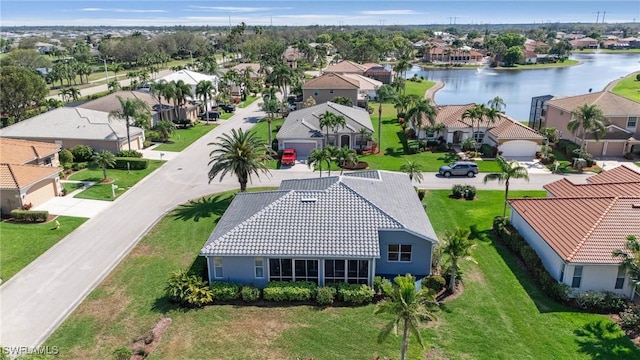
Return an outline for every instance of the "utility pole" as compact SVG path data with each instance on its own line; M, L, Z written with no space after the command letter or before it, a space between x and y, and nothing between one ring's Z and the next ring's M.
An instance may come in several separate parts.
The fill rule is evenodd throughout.
M602 24L606 23L605 22L605 17L607 12L605 10L603 13Z
M598 14L597 15L596 22L594 23L598 24L599 22L599 17L600 11L598 11L594 13Z

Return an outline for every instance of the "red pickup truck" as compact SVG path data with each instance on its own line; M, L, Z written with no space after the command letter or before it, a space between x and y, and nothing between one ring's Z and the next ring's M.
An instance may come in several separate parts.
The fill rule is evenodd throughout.
M284 165L289 165L293 166L295 163L297 157L296 152L294 149L289 148L284 150L281 157L281 164Z

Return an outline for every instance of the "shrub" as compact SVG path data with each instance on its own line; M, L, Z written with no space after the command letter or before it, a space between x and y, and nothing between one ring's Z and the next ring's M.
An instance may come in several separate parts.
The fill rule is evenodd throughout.
M426 194L426 190L422 189L419 189L418 192L418 196L420 201L422 201L424 198Z
M192 307L200 307L212 303L213 299L213 292L202 278L194 274L190 274L185 270L180 270L172 274L167 283L167 287L165 289L167 296L173 301L183 306Z
M623 157L628 160L633 160L634 158L634 156L632 152L628 152L624 154Z
M623 310L625 303L625 299L616 296L614 293L606 291L602 292L596 291L586 291L578 294L575 299L577 305L581 308L591 311L604 313L619 312Z
M11 217L16 221L29 223L42 222L46 221L48 219L49 213L48 211L36 211L16 209L11 211Z
M88 166L88 162L78 162L72 164L71 169L74 171L78 171L84 169L86 169Z
M143 154L135 150L121 150L115 155L118 157L123 157L138 158L142 158Z
M128 348L124 347L122 347L117 349L112 353L115 360L129 360L133 354L132 350Z
M327 286L323 287L318 287L317 289L316 296L316 300L319 305L329 305L333 303L334 301L335 296L337 292L336 288L332 287L328 287Z
M345 283L339 282L341 283L334 283L329 285L337 289L338 299L344 302L349 303L358 304L369 303L373 301L374 292L372 288L364 284L351 284Z
M373 288L375 293L378 294L384 294L384 288L388 288L393 285L389 279L378 276L376 276L375 278L374 276Z
M66 171L71 170L73 165L70 163L66 163L64 164L63 165L63 170Z
M452 186L452 197L456 199L458 199L462 198L464 192L465 186L460 184L456 184Z
M240 285L235 283L229 282L212 282L209 286L211 290L213 295L213 299L217 301L228 301L237 300L240 296Z
M143 143L143 147L146 148L150 147L152 144L149 140L145 140Z
M640 328L640 306L629 303L625 305L623 311L619 313L620 319L620 323L621 327L625 330L638 331Z
M640 74L637 74L636 77L636 81L640 81Z
M316 292L317 285L315 283L307 281L292 282L280 281L270 281L263 291L263 296L265 300L272 301L311 301Z
M129 157L117 157L116 162L114 168L119 169L141 170L147 168L149 163L148 159L133 158ZM129 164L129 168L127 167L127 163Z
M154 142L160 142L161 140L161 136L159 132L152 130L146 130L145 133L145 138L147 141Z
M466 185L464 188L463 195L464 193L464 198L467 200L473 200L475 197L476 193L476 189L474 186Z
M240 295L243 301L246 302L253 302L257 301L260 297L260 290L254 286L248 285L247 286L243 286L241 290L240 291Z
M445 286L446 285L446 281L442 276L438 275L432 275L423 279L422 280L422 286L427 288L431 290L436 293L440 292Z
M73 156L73 159L77 162L86 162L91 161L91 157L93 156L94 150L90 147L86 145L77 145L70 149L70 150Z
M69 164L73 162L74 158L72 152L67 149L62 149L59 153L59 160L61 164Z
M488 144L482 144L480 148L480 151L483 157L488 157L486 158L494 157L494 150L492 146Z
M540 160L541 163L545 165L551 164L555 162L556 160L555 155L553 154L548 154L547 156L543 156Z

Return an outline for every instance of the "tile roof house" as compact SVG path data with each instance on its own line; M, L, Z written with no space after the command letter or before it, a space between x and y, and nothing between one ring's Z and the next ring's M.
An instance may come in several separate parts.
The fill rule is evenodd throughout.
M360 64L346 59L335 64L330 65L323 69L323 73L351 74L360 75L374 79L384 84L391 84L393 81L394 74L393 70L387 69L382 65L375 63L370 63Z
M575 96L563 97L557 97L545 102L546 110L544 116L541 116L541 122L545 123L547 127L554 127L559 131L563 138L579 143L582 137L581 132L573 134L567 129L567 124L572 120L572 113L579 107L586 104L596 104L603 112L607 120L605 124L607 130L604 136L598 141L589 133L585 139L587 151L594 156L622 156L629 152L640 151L640 103L631 100L608 91L602 91Z
M354 105L358 103L358 95L360 92L360 83L359 81L337 73L326 73L318 77L307 80L302 86L303 94L303 99L313 98L317 104L319 104L331 101L336 97L345 97L351 100Z
M118 91L99 98L94 100L88 101L77 106L80 108L104 112L116 111L121 109L121 105L118 99L118 97L125 99L133 99L142 101L148 105L150 109L151 121L151 126L155 126L160 119L160 115L162 111L165 119L174 119L174 111L170 111L174 106L162 96L160 104L157 97L148 92L142 91Z
M466 110L471 108L476 104L465 104L463 105L448 105L438 107L436 122L444 125L444 130L438 133L427 133L427 129L422 129L419 138L423 139L436 140L442 136L442 140L448 143L458 144L468 138L473 136L477 141L497 147L504 157L513 158L533 158L539 150L544 138L541 134L504 114L500 114L494 123L490 123L485 119L476 129L472 129L472 122L468 119L463 119L463 115ZM425 117L422 123L429 124ZM410 129L415 127L409 122Z
M108 150L114 153L128 149L126 126L123 121L109 118L109 113L81 108L62 107L52 110L4 128L0 129L0 137L38 141L58 144L65 148L71 148L80 144L87 145L96 150ZM143 129L136 127L130 127L131 150L143 149L144 135Z
M201 81L211 81L217 91L218 87L219 79L216 75L205 74L183 69L165 76L156 80L164 80L168 82L181 80L192 87L192 93L195 94L195 88L197 84ZM254 68L254 70L258 70Z
M346 106L330 102L320 104L291 112L282 125L276 136L278 143L279 149L294 148L300 158L305 158L314 148L322 148L327 144L341 147L345 146L356 149L367 149L371 146L367 139L360 134L360 129L366 129L367 134L372 134L374 130L369 113L364 109ZM327 110L345 118L346 126L338 129L329 129L329 139L326 139L327 128L320 128L320 118Z
M60 194L62 190L58 175L60 171L58 157L59 145L55 144L4 138L0 138L0 210L1 214L7 214L14 209L21 208L25 205L37 206Z
M621 296L634 297L634 289L625 271L620 265L620 259L612 256L612 252L617 249L623 249L628 235L640 236L640 172L621 166L591 177L588 184L575 184L565 178L546 185L549 197L544 199L509 199L511 210L511 223L539 255L545 267L555 279L570 286L573 296L582 291L610 291ZM607 182L602 180L613 180L616 182Z
M200 255L207 258L209 281L232 281L264 287L268 281L312 281L322 285L329 282L342 282L372 284L374 276L391 277L409 272L420 278L430 274L432 249L439 241L407 175L383 171L367 171L335 177L288 180L283 181L278 191L237 194L201 250Z

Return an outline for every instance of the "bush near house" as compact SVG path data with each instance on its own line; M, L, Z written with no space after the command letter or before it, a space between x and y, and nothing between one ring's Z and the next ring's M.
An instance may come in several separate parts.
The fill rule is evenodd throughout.
M263 296L265 300L278 302L289 301L300 301L305 302L313 300L316 294L317 285L315 283L307 281L292 282L280 281L270 281L263 290Z
M257 288L251 285L246 285L248 286L243 286L241 290L240 289L240 294L243 301L249 303L254 302L260 299L260 290Z
M146 169L150 163L147 159L143 159L132 157L117 157L116 162L114 168L117 169L122 169L139 170Z
M579 294L575 299L576 304L581 308L592 312L603 313L611 313L623 311L627 300L617 296L612 292L606 291L602 292L596 291L586 291Z
M372 302L374 297L375 293L373 289L367 285L363 284L351 284L341 282L337 283L326 284L327 286L336 287L338 300L346 303L357 304L363 304Z
M219 301L226 302L236 300L240 298L240 291L241 285L231 282L213 282L209 285L212 292L214 301Z
M135 150L121 150L115 155L118 157L141 158L142 158L143 154Z
M23 210L17 209L11 211L11 216L15 221L29 223L43 222L47 220L49 215L49 211L39 211Z
M428 277L427 277L422 280L422 286L433 291L433 292L437 294L438 293L444 288L446 284L446 280L443 277L439 275L432 275Z
M90 146L84 145L77 145L70 149L70 150L73 156L74 161L79 162L87 162L91 161L94 151Z
M317 290L316 296L316 300L319 305L328 305L333 304L337 291L335 287L330 287L324 286L326 287L318 287Z

